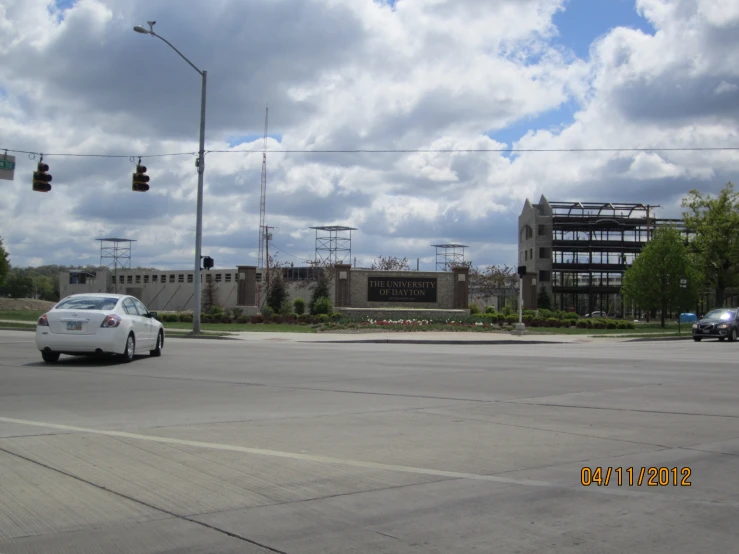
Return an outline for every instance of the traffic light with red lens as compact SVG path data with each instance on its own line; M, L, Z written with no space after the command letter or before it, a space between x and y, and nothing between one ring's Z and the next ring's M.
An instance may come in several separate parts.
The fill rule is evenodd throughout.
M48 164L43 163L43 161L39 161L37 167L37 171L33 173L33 191L40 192L49 192L52 188L49 183L52 181L52 176L48 174L49 168Z

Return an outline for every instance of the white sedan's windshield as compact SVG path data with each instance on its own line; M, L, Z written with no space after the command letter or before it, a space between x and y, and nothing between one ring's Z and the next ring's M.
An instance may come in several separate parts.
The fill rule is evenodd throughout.
M713 310L706 315L704 319L718 319L725 320L732 319L735 315L735 311L723 310Z
M118 299L111 298L89 297L74 297L63 301L58 304L55 309L76 310L111 310L115 308Z

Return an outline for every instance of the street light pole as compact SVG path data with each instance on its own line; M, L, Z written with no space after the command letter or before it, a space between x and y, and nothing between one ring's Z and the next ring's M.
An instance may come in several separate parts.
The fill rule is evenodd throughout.
M204 148L205 138L206 101L207 79L207 71L201 70L196 66L166 39L157 34L153 30L154 21L148 21L149 29L139 26L134 26L134 31L143 34L148 34L160 39L168 45L194 69L201 75L202 81L200 129L198 159L195 161L198 173L197 198L196 221L196 236L194 270L193 280L194 284L193 329L193 333L200 333L201 297L202 286L201 281L202 220L205 161L205 152Z

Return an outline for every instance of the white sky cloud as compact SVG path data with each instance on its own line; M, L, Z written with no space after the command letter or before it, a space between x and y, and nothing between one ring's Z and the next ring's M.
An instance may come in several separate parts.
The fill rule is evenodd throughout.
M80 262L96 258L97 237L112 233L136 239L134 265L188 268L193 250L200 82L198 75L159 40L132 32L133 25L156 19L158 31L209 73L207 149L250 151L207 154L203 249L222 267L256 261L264 106L270 105L270 149L551 149L739 146L739 4L726 0L635 0L634 8L655 28L653 33L616 27L592 44L590 60L581 60L558 45L553 16L568 6L564 0L399 0L394 8L372 0L275 0L268 2L169 0L79 0L62 13L47 0L5 0L0 6L0 147L46 153L54 178L49 195L31 192L30 177L35 162L19 154L15 182L1 181L0 231L15 265ZM435 242L461 242L470 246L467 257L480 264L515 262L516 220L524 199L630 201L660 203L665 216L679 216L679 197L692 188L715 192L736 176L738 152L631 152L419 153L268 153L267 223L276 226L273 240L300 261L313 257L314 233L309 226L339 224L354 226L353 255L367 261L380 254L423 259L432 267ZM147 158L152 191L138 195L129 189L136 154L187 152L186 156ZM507 144L486 136L528 120L536 126ZM58 152L121 154L114 159L53 157ZM235 148L228 147L232 137L243 137ZM559 109L575 105L574 117Z

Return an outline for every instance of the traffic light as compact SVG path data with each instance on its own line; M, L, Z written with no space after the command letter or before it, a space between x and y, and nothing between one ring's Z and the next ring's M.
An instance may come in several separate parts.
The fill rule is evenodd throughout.
M518 266L518 270L517 272L520 278L523 278L526 274L526 266L524 265L520 265L522 266Z
M136 173L133 174L132 183L132 190L138 192L144 192L148 191L150 187L147 183L148 183L150 179L148 175L146 175L147 168L139 163L136 167Z
M43 163L43 159L40 160L37 166L37 171L33 173L33 191L40 192L49 192L52 188L49 183L52 181L52 176L48 174L49 168L48 164Z
M203 265L204 269L208 270L213 268L214 266L214 261L212 257L206 256L205 256L203 260Z

